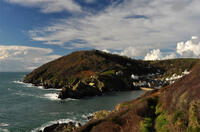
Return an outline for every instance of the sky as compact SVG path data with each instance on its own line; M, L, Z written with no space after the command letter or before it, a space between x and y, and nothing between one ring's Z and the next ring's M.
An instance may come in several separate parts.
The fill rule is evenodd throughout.
M196 58L200 58L200 43L199 39L200 31L200 7L199 9L200 1L198 0L0 0L0 71L6 72L9 71L30 71L45 63L77 50L85 50L96 49L115 54L124 55L135 59L156 60L191 57Z

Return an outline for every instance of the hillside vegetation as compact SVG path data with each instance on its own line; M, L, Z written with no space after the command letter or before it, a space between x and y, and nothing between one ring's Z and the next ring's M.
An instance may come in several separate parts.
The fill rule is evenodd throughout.
M150 61L134 60L130 58L123 56L116 55L103 52L96 50L92 50L88 51L78 51L62 57L58 59L48 63L36 69L29 74L24 78L24 83L31 83L37 86L42 86L45 88L63 88L59 96L59 97L63 99L68 98L81 98L86 96L90 96L101 95L102 93L115 91L134 90L139 88L134 86L131 77L132 74L139 76L146 76L150 74L157 74L148 81L155 84L154 78L157 80L162 80L160 82L164 85L168 84L164 82L163 79L175 74L179 75L185 70L190 70L193 66L196 63L197 59L179 59L159 61ZM136 83L140 83L139 81Z
M48 63L36 69L25 77L24 82L32 83L36 85L41 85L45 87L46 88L50 87L57 88L61 88L66 85L71 84L77 79L81 80L82 79L87 78L98 73L102 73L103 74L108 73L112 70L117 71L122 70L126 71L127 70L139 74L145 74L146 71L145 66L141 61L133 60L129 58L120 56L118 55L108 54L100 51L94 50L90 51L82 51L74 52L68 55ZM128 65L132 66L127 69ZM132 73L129 73L127 71L127 75Z
M200 75L200 60L192 70L190 74L185 76L177 81L173 84L163 88L159 90L155 90L146 94L135 100L130 101L122 103L116 106L115 110L114 110L108 114L101 115L99 119L95 118L80 128L75 130L77 132L154 132L152 131L161 132L199 132L200 130L200 79L199 81Z

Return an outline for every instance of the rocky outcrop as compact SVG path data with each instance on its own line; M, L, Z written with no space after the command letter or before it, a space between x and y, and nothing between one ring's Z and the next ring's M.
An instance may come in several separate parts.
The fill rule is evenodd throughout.
M131 81L129 79L129 83L127 79L122 77L118 75L114 75L108 74L110 75L106 75L92 76L90 77L85 80L79 81L73 85L65 87L62 88L62 90L59 95L59 98L63 99L68 98L75 98L77 99L82 98L87 96L102 95L103 93L117 91L119 91L132 90L136 88L133 86Z
M70 122L68 123L64 123L58 124L60 123L55 124L45 127L43 131L41 130L38 132L73 132L75 129L80 127L82 125L79 123Z
M58 97L62 99L69 98L73 98L77 99L87 96L100 95L103 93L96 87L94 87L84 83L80 81L78 83L73 86L64 87L60 93Z

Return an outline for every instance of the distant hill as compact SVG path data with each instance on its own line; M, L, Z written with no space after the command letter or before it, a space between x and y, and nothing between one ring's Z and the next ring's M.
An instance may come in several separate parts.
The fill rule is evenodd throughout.
M135 100L130 101L122 103L116 106L115 110L111 112L100 111L97 115L95 119L92 120L80 128L75 130L75 132L136 132L195 132L200 132L200 60L192 70L190 74L185 76L174 83L159 90L155 90L151 92L149 92Z
M33 71L24 78L24 83L31 83L37 86L42 86L45 88L62 88L62 91L59 97L64 99L65 98L80 98L88 96L100 95L105 92L116 91L133 90L138 88L133 86L133 81L131 78L132 74L139 76L145 76L149 74L156 74L157 80L160 79L166 78L175 74L181 74L185 70L190 70L193 66L196 63L197 59L179 59L159 61L150 61L134 60L128 57L111 54L96 50L91 50L89 51L78 51L62 57L58 59L43 65Z
M55 88L62 88L65 84L69 84L73 82L73 79L81 79L86 78L101 72L108 71L113 69L117 71L117 70L126 69L128 64L131 64L131 69L135 72L139 74L143 74L146 72L143 64L140 63L143 61L139 61L133 60L129 58L116 55L108 54L100 51L94 50L90 50L92 51L82 51L74 52L66 56L64 56L58 59L48 63L36 69L24 78L24 82L27 82L32 83L36 85L42 85L46 88L52 87Z

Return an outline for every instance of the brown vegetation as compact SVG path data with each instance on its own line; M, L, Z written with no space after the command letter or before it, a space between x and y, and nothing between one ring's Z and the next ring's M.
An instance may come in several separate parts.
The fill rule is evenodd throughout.
M96 120L92 120L82 127L76 130L76 132L121 132L149 132L153 131L164 132L199 132L200 130L200 69L200 63L199 61L193 69L191 73L180 79L173 84L163 88L159 90L157 90L147 93L141 97L135 100L127 102L122 103L116 106L115 110L109 115L102 119Z

